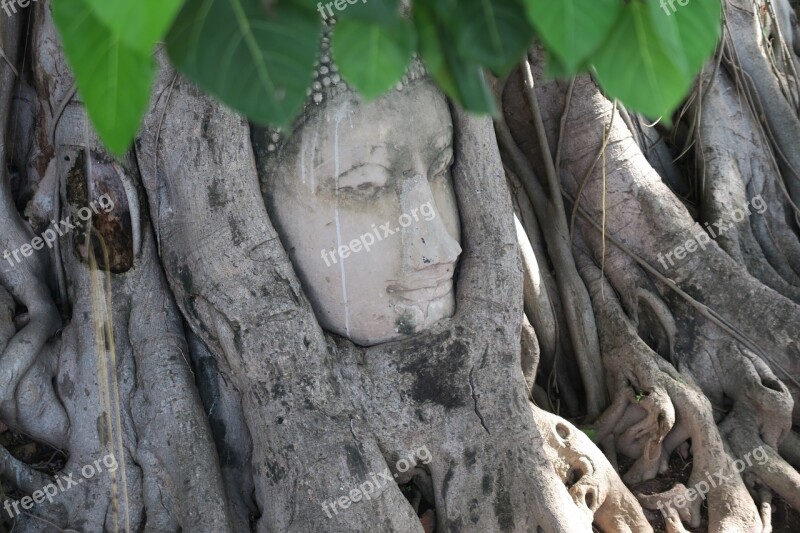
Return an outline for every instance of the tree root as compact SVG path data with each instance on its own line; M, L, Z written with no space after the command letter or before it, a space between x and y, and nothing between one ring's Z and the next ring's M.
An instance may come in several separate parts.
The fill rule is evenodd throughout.
M731 40L737 60L752 82L762 104L777 146L784 158L784 178L793 202L800 206L800 160L794 147L795 140L800 136L800 122L790 103L786 100L781 90L761 41L762 37L757 11L751 3L741 0L725 0L725 14L726 26L731 34L737 37Z
M584 259L579 261L582 267L582 274L592 289L593 301L601 327L601 343L607 370L613 375L618 374L621 369L629 369L627 378L636 384L637 388L651 394L661 388L665 393L654 405L670 403L674 406L675 419L685 422L692 442L693 465L689 484L695 488L711 472L720 472L728 482L710 488L708 492L709 520L712 531L760 531L762 527L758 512L741 479L732 469L724 449L724 443L714 423L711 406L705 396L697 387L692 385L688 374L680 374L647 347L638 336L614 298L600 296L600 285L603 281L596 266ZM655 433L664 426L663 418L670 415L663 412L655 417L656 427L650 426ZM643 448L643 455L649 464L653 462L653 450L648 457ZM699 526L699 515L693 516L692 526ZM645 475L639 475L638 479L646 479ZM660 446L654 455L660 455Z
M733 446L726 424L734 424L739 412L753 412L750 427L761 428L753 437L775 447L789 434L792 418L798 419L791 397L797 397L797 348L790 332L800 317L798 307L746 275L735 262L757 246L751 236L747 246L722 244L732 255L725 255L716 242L690 256L684 264L665 264L654 251L673 249L697 232L686 211L664 185L635 146L622 120L609 131L608 157L615 165L605 174L606 202L614 206L615 217L607 219L606 235L635 261L615 258L603 245L599 227L583 221L602 218L600 170L584 185L580 179L592 165L593 148L602 147L601 121L612 108L588 79L577 79L573 87L573 99L581 104L571 111L564 126L563 92L545 87L544 122L551 136L566 130L565 153L577 155L562 162L561 184L570 195L583 186L581 213L574 249L583 278L590 287L613 404L597 421L598 442L612 438L616 449L636 460L623 477L630 482L651 479L667 466L666 457L690 438L693 467L687 487L674 489L696 497L698 484L708 496L710 530L760 531L770 526L762 518L763 496L756 504L747 489L753 475L738 468L749 449ZM700 518L695 498L689 511L666 511L668 528L682 531L681 518L697 527ZM737 299L715 293L713 278L705 272L726 272L727 287L740 286L747 298ZM784 478L772 480L778 486L791 487L794 472L784 463L779 462ZM673 501L678 492L641 498L649 506ZM723 353L740 368L708 366ZM763 297L784 308L781 317L761 306ZM524 140L526 123L511 121L513 135ZM722 407L725 401L734 400L733 410L721 416L708 399ZM738 339L764 348L757 354L738 344ZM761 316L771 327L752 320L754 302ZM790 285L773 275L770 282L782 290ZM508 110L524 106L518 95L516 102L505 101ZM737 383L720 383L718 376L737 376ZM765 161L763 175L768 176L776 168ZM711 136L703 139L710 152L716 144ZM716 311L697 313L708 306L724 311L724 318ZM724 482L711 487L711 477L718 474ZM742 375L753 383L743 387ZM713 204L721 215L724 204ZM538 148L530 143L526 146L534 153ZM651 329L637 331L637 323ZM688 323L693 336L684 335ZM604 274L598 266L605 259Z

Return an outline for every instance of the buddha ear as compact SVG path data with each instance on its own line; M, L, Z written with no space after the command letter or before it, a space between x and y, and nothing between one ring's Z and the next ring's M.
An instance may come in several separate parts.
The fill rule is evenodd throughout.
M458 315L466 314L476 319L476 326L488 327L503 323L515 329L518 337L522 314L522 279L519 254L513 219L513 209L491 117L470 115L453 103L450 107L453 119L455 160L451 169L461 218L463 250L457 287Z

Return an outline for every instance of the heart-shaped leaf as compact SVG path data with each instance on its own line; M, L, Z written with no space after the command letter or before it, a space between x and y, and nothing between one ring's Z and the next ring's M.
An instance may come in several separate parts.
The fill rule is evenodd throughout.
M533 28L528 21L524 7L516 0L459 0L455 19L459 39L458 47L464 56L488 68L500 76L506 75L512 68L518 64L533 37Z
M425 2L414 3L412 15L419 39L419 52L433 78L447 95L467 110L477 113L497 114L497 109L494 100L486 82L483 70L480 64L464 57L454 44L453 31L443 19L447 11L442 8L443 4L430 5Z
M689 62L685 56L679 54L674 44L662 38L662 34L656 26L662 23L642 1L634 0L624 6L622 13L609 37L591 59L598 82L609 97L620 99L627 107L653 118L667 115L678 105L692 85L694 77L688 70Z
M659 2L650 2L646 4L656 35L669 50L676 64L682 64L687 74L694 77L714 50L719 39L721 28L721 5L719 0L699 1L692 1L682 6L677 0L673 0L670 7L669 1L663 4Z
M130 146L149 102L149 95L155 71L151 55L132 48L95 16L85 0L59 0L52 3L52 15L62 38L64 52L75 76L77 87L91 121L101 139L114 154L121 155Z
M178 12L184 0L85 0L100 20L128 46L143 53L151 52L156 42L163 38Z
M603 43L614 25L623 6L623 0L524 0L530 22L534 25L538 34L547 47L556 54L567 71L574 74L582 62Z
M352 19L346 18L338 22L334 28L332 42L332 54L344 79L361 93L367 99L375 98L393 86L401 79L407 68L416 44L416 35L413 27L407 20L397 19L390 23L384 23L370 20Z
M227 105L258 123L287 127L301 108L313 76L313 62L318 52L321 31L319 14L311 3L300 0L280 2L272 6L272 15L266 16L259 0L187 0L167 36L167 50L172 63L186 76Z

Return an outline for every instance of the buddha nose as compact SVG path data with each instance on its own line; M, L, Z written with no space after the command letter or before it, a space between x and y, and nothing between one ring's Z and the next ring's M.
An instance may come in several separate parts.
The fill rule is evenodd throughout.
M449 232L437 206L427 179L420 174L404 179L401 189L401 213L399 221L403 243L403 262L405 267L411 270L421 270L439 265L452 268L462 250L458 242Z

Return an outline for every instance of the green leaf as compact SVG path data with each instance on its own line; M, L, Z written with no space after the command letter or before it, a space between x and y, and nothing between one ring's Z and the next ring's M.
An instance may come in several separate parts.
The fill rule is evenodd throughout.
M674 12L668 3L663 6L658 2L643 2L635 0L625 6L623 13L611 36L592 59L598 81L609 96L617 97L628 107L651 117L664 116L666 120L691 87L699 70L714 50L719 38L721 6L719 0L711 0L704 2L690 2L686 5L675 4Z
M433 78L447 95L467 110L477 113L497 114L497 109L492 95L487 85L482 68L479 64L463 57L453 44L455 40L443 19L443 14L438 11L441 7L437 3L434 7L422 2L414 3L412 14L419 39L419 52Z
M419 43L419 52L427 68L440 87L452 98L456 99L455 96L458 92L455 80L447 67L444 51L439 44L439 39L436 16L435 12L426 5L421 3L414 5L412 13L415 27L417 31Z
M654 27L657 35L669 50L677 64L682 65L687 75L694 77L715 49L720 36L721 26L721 7L720 0L709 0L701 2L690 2L684 6L673 2L674 12L668 3L663 6L658 2L650 2L646 3L651 19L655 22Z
M595 441L596 436L597 432L595 429L589 428L580 428L582 432L583 432L593 441Z
M342 10L336 10L334 1L332 10L338 21L349 19L377 22L388 24L392 24L396 22L400 16L400 9L399 0L372 0L374 1L361 0L352 5L348 2ZM324 17L325 19L329 13L327 7L323 7Z
M274 16L268 17L264 13L259 0L187 0L167 36L167 50L172 63L185 75L202 88L232 108L258 123L287 127L301 109L313 77L313 62L318 53L321 33L320 18L312 3L301 0L281 2L273 6Z
M98 18L128 46L143 53L151 52L156 42L162 39L181 7L183 0L85 0Z
M624 4L622 0L523 0L527 9L528 18L535 28L540 38L549 49L558 56L568 72L574 74L582 62L603 43L618 17ZM709 0L694 0L698 3ZM657 0L647 0L653 2Z
M156 68L149 53L142 53L126 44L95 17L85 0L59 0L51 4L54 19L62 39L64 52L75 76L77 87L91 121L101 139L114 154L121 156L130 145L138 129L142 117L148 105L150 90Z
M407 68L416 44L416 36L413 26L406 20L396 18L391 24L385 24L368 20L352 19L339 20L334 28L332 40L332 51L334 59L344 79L358 90L367 99L375 98L393 86L401 79Z
M516 0L461 0L455 13L457 22L454 30L458 36L458 48L464 56L488 68L500 76L505 76L520 60L533 38L533 28L527 20L524 6Z
M693 83L694 76L687 71L687 59L683 56L677 55L674 46L663 40L657 26L664 22L653 18L653 14L644 3L634 0L626 5L609 38L593 56L592 62L597 80L608 96L622 101L628 108L653 118L667 116L681 101Z

